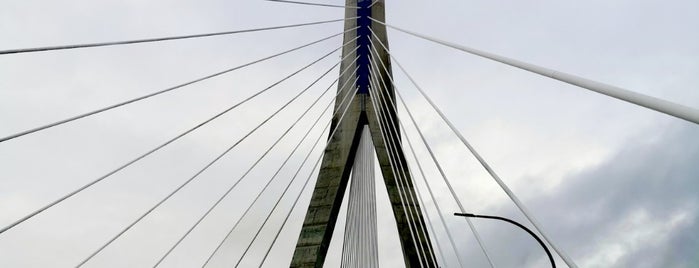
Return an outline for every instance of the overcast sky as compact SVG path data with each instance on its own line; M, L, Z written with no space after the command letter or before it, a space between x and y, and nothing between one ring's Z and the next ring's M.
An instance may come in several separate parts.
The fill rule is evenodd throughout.
M699 194L699 126L691 123L390 30L388 36L393 53L536 216L551 236L581 267L696 267L699 263ZM699 107L699 34L699 2L695 1L472 1L425 1L403 0L386 2L387 22L407 29L640 92L695 108ZM154 98L0 144L0 227L5 225L104 174L340 46L340 37L327 42ZM292 29L146 44L0 56L0 137L159 90L278 52L342 31L342 23ZM0 267L73 267L126 226L339 60L337 53L288 81L134 165L0 236ZM255 1L86 1L0 0L0 49L106 41L252 28L342 18L343 10ZM147 218L88 263L90 267L150 267L263 152L337 76L337 69ZM477 213L499 215L526 222L520 212L418 94L403 74L394 69L397 87L404 95L466 208ZM240 185L163 263L165 267L198 267L214 249L333 96L329 93ZM513 226L484 220L474 221L498 267L546 267L545 255L532 239ZM457 208L422 145L415 150L427 168L428 180L439 194L438 202L457 243L456 253L451 248L440 225L435 230L448 266L457 267L455 255L460 253L468 267L488 266L463 220L450 216ZM217 265L238 259L262 221L321 131L316 127L253 210L214 259ZM382 185L378 184L380 262L386 267L401 267L400 250ZM242 264L256 266L311 169L307 164ZM272 251L266 267L282 267L289 263L309 196L307 191ZM337 267L340 258L341 234L336 232L326 266ZM425 207L436 224L438 214L430 200ZM318 159L318 147L308 161ZM415 131L406 133L417 142ZM341 5L341 0L324 1Z

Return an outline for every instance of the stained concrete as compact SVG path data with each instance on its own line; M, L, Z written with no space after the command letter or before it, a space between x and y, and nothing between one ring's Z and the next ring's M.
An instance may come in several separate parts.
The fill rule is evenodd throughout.
M415 217L411 224L419 226L415 234L420 242L417 247L424 248L427 259L431 259L434 254L429 247L430 241L429 235L421 230L426 230L419 205L408 200L404 204L401 200L387 152L385 142L379 128L380 123L374 112L370 97L365 94L358 94L349 105L348 111L341 122L338 122L341 112L332 119L331 128L339 127L337 131L328 141L319 174L296 247L290 267L303 268L322 267L327 253L354 160L361 133L362 126L368 124L383 177L396 221L406 267L421 267L415 243L411 235L404 205ZM350 53L355 54L348 57L341 64L341 70L352 63L356 56L354 49L356 44L350 44L343 48L343 57ZM384 21L384 1L382 0L372 6L372 17L380 21ZM383 43L388 45L385 26L373 22L372 29ZM415 196L411 175L406 168L395 171L406 175L406 194ZM397 146L397 153L391 154L392 159L406 163L403 151ZM400 135L391 131L387 137L394 142L388 142L389 147L400 142ZM380 60L391 70L389 56L378 48ZM350 71L340 77L338 85L342 85L345 81L354 82L354 77ZM356 27L356 20L346 20L344 28L349 29ZM356 37L356 31L350 31L344 35L345 42ZM380 88L395 101L393 88ZM346 17L356 17L356 9L346 9ZM346 0L346 6L357 6L357 0ZM392 74L381 71L380 74L386 82ZM341 111L346 107L340 107L339 99L334 107ZM395 111L390 111L391 116L397 119ZM343 97L346 91L337 93ZM431 262L424 266L434 267ZM376 107L383 107L381 103L377 103ZM355 90L349 87L345 90Z

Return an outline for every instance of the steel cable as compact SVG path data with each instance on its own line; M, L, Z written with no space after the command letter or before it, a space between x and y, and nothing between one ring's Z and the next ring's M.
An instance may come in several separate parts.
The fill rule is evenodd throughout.
M266 1L273 2L286 3L304 5L317 6L328 7L345 8L356 9L359 7L353 6L337 5L327 4L317 3L303 2L297 1L279 0L264 0Z
M434 243L437 247L436 252L433 247L433 252L439 255L435 261L436 267L439 267L438 263L442 263L446 265L446 262L443 255L443 250L441 247L440 242L433 225L431 217L428 212L425 206L426 204L423 198L420 190L416 182L414 187L416 190L418 200L421 205L421 211L425 216L427 223L428 227L426 232L431 233L430 236L434 238Z
M408 202L408 196L407 191L403 183L403 178L402 174L399 170L396 157L398 156L391 150L394 146L392 141L387 138L389 135L387 131L388 125L384 111L377 106L378 99L374 99L377 94L372 94L378 87L374 82L373 78L375 76L370 68L370 77L373 77L370 81L371 87L369 88L370 92L369 96L372 100L372 105L375 109L374 111L377 116L377 120L380 127L380 131L384 140L384 144L392 171L394 175L394 179L405 215L411 237L414 242L415 249L421 262L419 266L423 267L424 251L419 234L419 230L414 219L414 211L410 206Z
M338 65L341 62L338 62L307 87L301 91L262 122L222 153L186 181L144 213L105 244L81 262L77 267L81 266L91 259L139 222L175 194L191 182L211 166L234 148L280 112L303 94ZM273 144L276 145L288 132L285 133ZM255 164L261 160L260 157ZM263 156L269 152L269 149ZM332 54L336 50L327 55Z
M387 119L386 128L390 130L392 129L396 136L398 135L393 117L388 111L388 108L382 95L387 92L379 90L375 89L374 90L378 102L383 104L383 109L384 119L389 118ZM427 236L427 231L424 222L417 211L413 205L412 207L413 219L420 228L416 227L418 235L420 231L426 239ZM410 168L407 163L403 163L403 159L400 157L396 157L399 164L398 165L402 167L401 170L403 174L403 188L409 188L409 180L405 172L406 168L409 172L407 173L412 174ZM426 250L430 252L430 257L436 268L438 265L434 255L434 249L432 248L430 243L426 243L421 239L419 239L420 245L424 254ZM410 189L407 189L408 197L413 204L419 204L415 198L415 197ZM397 149L401 146L399 142L397 147L396 142L392 142L393 152L396 156L400 155ZM423 243L427 245L429 249L424 249ZM385 84L384 83L384 88L387 88ZM417 237L422 238L419 234ZM390 122L390 129L388 123ZM377 92L381 91L381 93ZM376 64L375 62L372 63Z
M400 90L395 90L396 94L399 98L416 129L420 135L421 139L425 145L429 152L431 157L438 169L452 196L456 202L459 207L461 211L465 213L465 210L461 202L458 198L456 194L446 176L441 166L437 160L430 146L427 142L424 136L417 123L413 117L407 105L404 101L399 91ZM475 227L470 219L466 218L468 224L481 249L489 263L491 267L495 267L494 262L490 256L480 236ZM389 54L395 61L395 59L390 53L387 49L383 43L382 45L383 47L387 54ZM389 77L391 84L396 87L393 79ZM372 34L376 36L375 34L372 30ZM381 66L386 69L385 65ZM397 65L399 63L396 61Z
M157 151L193 131L210 122L263 93L293 76L304 70L342 48L341 46L289 75L274 83L270 86L252 95L208 119L200 123L186 131L174 137L162 144L141 155L100 177L84 185L70 193L29 214L5 227L0 230L0 234L44 211L84 190L93 185L107 178L123 169L140 160Z
M382 125L382 121L378 113L382 111L376 107L376 100L372 100L372 105L378 121L378 125L381 133L384 140L384 147L385 147L390 165L393 172L394 178L401 202L401 204L406 215L408 227L411 237L414 242L414 246L420 260L420 266L424 267L422 254L419 253L422 252L419 240L416 237L417 227L414 227L412 217L411 218L412 213L407 206L408 203L406 202L407 198L406 194L401 190L402 184L399 180L400 174L396 171L398 166L394 161L392 152L389 148L388 135ZM368 95L373 99L373 93ZM415 233L413 230L415 228Z
M0 143L6 141L39 131L40 131L77 120L86 117L104 112L116 108L161 94L190 85L212 78L258 63L301 49L346 33L357 28L357 27L346 31L319 39L315 41L278 53L250 62L237 66L209 75L158 91L149 94L134 98L115 104L95 110L51 123L13 134L0 138Z
M387 130L394 132L397 138L400 136L395 121L399 121L393 117L397 117L397 111L394 106L394 113L390 113L388 107L385 102L388 101L388 96L383 96L389 94L384 90L379 90L378 98L381 102L384 109L384 116L388 116L391 127ZM401 170L403 174L403 181L404 185L408 185L412 184L413 180L409 179L405 172L407 170L409 174L413 174L408 164L404 163L405 159L401 157L397 157L398 159L399 165L403 167ZM423 232L425 239L427 236L427 231L423 220L413 206L414 213L418 214L417 220L422 232ZM430 256L434 265L438 267L437 261L434 255L434 250L430 243L426 243L430 252L433 253ZM399 149L403 152L402 144L399 141L397 147L395 141L393 141L394 154L399 155L405 155L403 154L399 154L398 149ZM419 204L416 200L413 191L407 191L412 202ZM377 52L373 54L378 58L378 53L374 48L373 41L370 40L371 48L373 48L369 53ZM372 68L380 69L375 60L371 60ZM380 82L386 90L388 87L383 78ZM389 73L386 71L387 77ZM378 74L377 76L377 82L378 80Z
M441 166L435 156L430 146L427 142L422 132L412 116L408 110L407 106L402 98L401 94L397 90L396 92L399 97L399 99L404 106L408 112L410 117L422 140L429 152L442 177L447 184L450 191L457 202L458 207L461 211L465 211L465 209L456 195L453 191L453 188L449 182ZM467 222L482 250L491 267L496 267L490 255L485 247L484 243L478 232L470 219L467 218Z
M398 170L398 182L397 187L402 190L405 197L408 202L412 202L413 205L408 205L406 213L408 219L412 224L412 228L414 228L417 240L414 240L419 248L420 255L423 261L425 266L429 266L428 263L426 251L423 245L425 244L423 238L426 238L426 232L415 207L416 202L408 186L407 177L404 170L407 167L404 167L400 158L394 141L390 141L389 153L394 155L394 161L398 163L399 168L395 168ZM382 115L385 133L389 131L389 126L388 111L384 111L379 103L381 102L380 97L380 93L376 90L380 87L376 86L372 91L374 96L378 111ZM436 267L436 260L433 259L433 263ZM431 248L426 250L429 251L432 252Z
M208 209L206 213L199 218L188 230L160 259L154 266L155 267L159 265L199 224L219 205L222 200L226 198L231 191L248 175L259 162L260 161L256 161L219 199ZM241 218L245 216L250 210L253 205L276 177L292 156L299 148L302 142L303 142L332 103L332 100L321 113L289 155L283 162L277 171L258 194L253 202L248 207ZM299 119L286 130L284 135L290 131L320 98L318 98L304 113ZM326 90L326 93L337 81L336 79ZM268 153L276 144L276 143L267 150ZM348 71L348 68L344 69ZM263 155L260 159L265 156Z
M366 242L364 249L366 267L378 267L377 237L376 228L377 230L376 213L376 204L374 200L376 195L375 186L374 165L373 150L370 131L366 124L362 134L361 145L361 170L357 171L362 175L362 185L364 190L364 194L360 198L364 205L364 212L361 219L364 219L363 224L365 230Z
M369 17L372 20L386 26L405 33L430 41L462 51L470 54L485 58L514 67L560 81L572 85L627 102L694 123L699 125L699 109L697 109L651 96L643 94L578 76L550 69L514 59L475 49L448 42L420 34L387 24ZM552 246L570 267L578 267L564 252L558 252L558 250L553 244Z
M388 122L385 123L385 128L390 134L392 129L396 137L400 137L396 128L394 120L394 114L390 113L388 108L384 102L383 94L387 94L384 90L380 90L380 85L378 85L379 80L386 90L388 87L383 79L378 79L379 75L378 73L372 77L376 77L374 81L376 85L374 90L376 93L378 100L384 105L376 104L381 108L385 108L381 110L385 118L388 117ZM415 227L418 234L419 234L421 230L424 236L418 236L418 240L423 251L424 252L423 244L427 244L428 248L427 250L431 252L430 256L434 265L438 266L437 262L434 255L434 251L430 243L426 243L420 238L427 237L427 232L423 221L415 207L413 205L411 212L413 215L413 220L417 219L417 224L422 228ZM399 142L397 147L396 142L392 139L391 144L393 148L393 152L396 156L398 165L402 167L400 170L403 175L402 180L404 190L409 185L412 180L409 180L405 172L407 168L409 174L413 174L409 171L409 166L405 165L408 163L403 163L404 159L399 156L398 147L401 146ZM378 69L378 65L375 60L369 60L372 73L376 72L374 68ZM408 190L408 196L413 204L418 204L412 191ZM378 52L373 55L371 49L369 53L378 58ZM392 128L388 127L389 121ZM393 112L397 113L397 109ZM418 213L418 217L414 215ZM386 72L387 76L388 72Z
M159 260L153 267L159 266L166 257L191 233L220 203L224 199L228 196L228 195L260 162L281 140L284 137L292 130L311 109L329 90L339 79L338 78L301 114L293 124L286 129L277 141L270 146L265 152L226 192L196 221L194 225L190 227L186 233L172 246L169 249ZM258 194L252 203L254 203L258 200L261 195L269 186L281 169L289 160L295 151L299 148L301 144L306 138L315 124L314 124L303 137L285 160L277 171ZM253 204L251 204L246 210L243 216L249 211ZM346 69L341 72L341 75L345 73L349 69L349 65ZM322 112L324 113L327 108Z
M41 47L14 49L0 50L0 55L25 53L56 50L62 50L82 48L108 46L132 44L164 41L195 38L235 34L269 30L290 28L297 27L330 23L354 19L358 17L347 18L321 21L316 22L293 24L289 25L275 26L261 28L218 32L199 34L176 36L141 39L94 43L62 45Z
M393 117L397 117L397 110L392 101L389 97L387 92L383 90L375 91L378 99L383 105L384 113L384 117L388 116L391 127L388 131L393 131L398 138L399 135L398 127L395 121L400 121ZM406 159L398 157L399 166L400 165L404 167L403 172L404 184L408 185L408 181L412 182L414 180L409 180L405 173L405 169L407 169L409 174L413 174L407 162L402 162L406 160ZM437 261L434 255L434 249L430 243L426 243L429 248L428 250L432 253L431 258L434 265L438 267ZM418 222L426 238L427 236L427 231L422 217L418 217ZM377 58L379 58L378 52L373 44L373 41L370 40L371 48L370 52ZM397 147L394 141L394 150L396 155L398 155L398 148L402 152L404 152L402 144L399 141ZM417 202L412 191L408 191L412 202ZM369 62L371 63L373 68L379 69L377 62L373 60ZM390 109L386 103L387 102L391 102L394 113L389 112ZM382 86L387 89L388 87L383 78L381 81ZM388 70L384 69L387 75L388 77ZM381 61L382 66L385 64Z
M254 98L270 89L327 57L341 48L341 46L307 65L276 82L264 89L231 106L210 118L181 133L176 136L141 155L124 164L102 176L90 182L52 202L39 209L0 229L0 234L10 229L59 203L103 180L120 171L138 161L161 149L171 143L223 115Z
M238 260L235 265L235 267L238 267L243 258L249 250L252 245L261 232L262 228L267 222L271 216L271 212L275 209L281 200L281 198L291 185L291 181L290 183L287 187L282 195L276 202L274 207L270 210L270 212L265 219L263 223L257 231L250 243L249 242L245 250L241 256ZM322 137L321 135L315 142L312 148L315 148ZM322 131L322 132L326 132L324 131L330 126L331 120ZM340 127L336 127L331 134L331 137L338 128ZM353 99L353 97L347 105L347 107L349 107ZM341 89L337 91L342 91L342 89ZM348 55L351 54L350 52Z
M206 262L202 266L202 267L206 266L210 261L214 255L220 248L226 240L232 233L236 229L238 225L247 214L250 209L254 204L255 202L253 201L246 210L241 217L236 220L236 222L224 238L218 245L214 251L209 257ZM289 183L285 189L284 193L287 191L294 179L292 179ZM284 194L282 194L276 202L275 209L280 201ZM341 104L343 103L349 95L349 93L342 98ZM281 166L273 176L277 176L281 170ZM314 145L318 143L321 139L322 135L315 141ZM313 127L320 121L320 117L314 122ZM332 105L332 101L326 108L326 110ZM297 172L298 173L303 165L302 163ZM324 132L327 128L327 126L321 131ZM287 158L287 162L290 157L291 157L291 153ZM310 128L306 135L313 129ZM270 216L274 209L274 208L270 212ZM338 112L336 110L333 115L334 115Z
M312 176L315 170L322 159L324 154L321 154L315 164L304 185L292 205L280 227L276 233L274 238L272 242L266 251L262 260L259 264L259 267L262 267L268 256L272 248L276 242L280 234L288 220L290 216L298 202L301 196ZM345 107L343 112L338 121L338 126L340 121L341 122L348 109L352 105L350 105L356 96L357 89L355 86L355 91L347 105ZM332 137L336 131L339 127L335 127L329 136ZM295 178L301 168L299 168L294 176ZM325 149L327 149L327 145L330 143L326 143ZM330 126L330 123L325 127ZM263 225L260 227L264 227L264 223ZM308 158L309 154L306 158Z
M399 122L401 129L405 134L404 135L409 146L412 155L415 161L422 176L421 176L428 190L430 197L435 205L437 211L441 222L443 227L447 233L447 236L450 242L452 248L457 258L460 267L463 267L463 262L455 244L453 240L453 237L446 224L439 205L427 180L427 178L421 165L417 157L413 146L410 138L406 131L407 131L402 123L403 122ZM418 197L420 197L420 193L418 188Z
M564 261L569 266L575 268L577 267L573 259L569 257L565 251L552 242L544 231L538 221L529 211L519 199L502 180L492 168L463 136L434 103L424 92L421 88L404 69L383 43L380 43L387 52L396 62L401 69L421 94L450 128L452 131L474 156L495 181L508 196L544 239Z
M424 213L426 216L431 229L434 231L429 215L428 213L427 215L427 210L421 206L422 209L424 209ZM419 187L415 186L414 188L416 189L417 193L418 201L419 201L423 198L420 196L420 192ZM439 246L439 242L437 237L435 237L437 246L439 250L441 254L441 246ZM433 263L438 267L437 259L433 259ZM384 95L374 91L373 91L375 94L379 96ZM399 147L401 147L401 150L404 151L401 143L399 143ZM406 161L406 165L409 170L410 170L410 167ZM423 180L424 178L424 174L421 168L421 173L423 176ZM423 229L423 232L427 233L427 230ZM420 202L418 203L422 204L424 203ZM434 253L434 249L430 249L433 251ZM414 172L410 171L411 174ZM406 135L405 133L406 137L407 139L407 133ZM440 217L441 219L441 215L440 213ZM446 229L446 225L444 225L445 227ZM451 240L451 236L449 239ZM405 132L404 128L403 131ZM386 98L388 97L383 97Z

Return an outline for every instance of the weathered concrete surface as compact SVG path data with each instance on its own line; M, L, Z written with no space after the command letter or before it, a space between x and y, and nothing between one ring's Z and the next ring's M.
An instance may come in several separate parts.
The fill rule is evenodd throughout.
M338 122L340 114L332 119L332 128L337 126L338 130L328 141L319 174L296 247L290 267L301 268L322 267L334 229L351 170L363 125L369 124L372 138L397 225L405 261L407 267L421 267L416 248L416 243L411 236L407 217L399 193L386 149L385 142L379 128L379 122L373 110L370 97L361 93L352 102L342 122ZM419 246L425 249L427 259L431 259L433 254L428 245L430 240L429 235L423 232L424 222L418 203L414 203L407 199L405 206L415 217L411 224L419 227L415 234L422 241ZM372 6L372 17L380 21L384 21L384 1L382 0ZM372 29L384 43L388 45L385 26L373 22ZM407 169L399 169L399 173L406 174L406 195L415 195L411 176ZM389 138L394 142L388 142L389 146L400 143L400 135L391 131ZM403 151L397 146L398 153L391 156L395 160L406 162ZM378 49L380 59L390 68L390 60L382 50ZM356 55L351 55L341 63L341 70L352 63ZM348 72L340 78L339 86L348 80L354 81L354 77ZM353 43L343 48L343 58L356 47ZM356 28L356 20L347 20L344 29ZM345 33L344 40L350 40L356 37L356 31ZM356 17L356 9L346 9L346 17ZM346 6L357 6L357 0L346 0ZM392 97L394 96L393 88L381 88ZM338 101L335 108L343 111ZM390 73L380 72L382 76L390 76ZM425 266L433 267L431 262ZM346 90L355 90L349 86ZM345 92L338 92L342 97ZM382 107L380 102L376 107ZM395 111L390 112L395 117ZM384 77L386 82L390 80Z

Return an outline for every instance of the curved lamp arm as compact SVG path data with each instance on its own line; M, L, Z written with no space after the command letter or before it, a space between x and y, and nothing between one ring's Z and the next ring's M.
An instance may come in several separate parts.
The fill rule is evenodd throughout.
M469 213L454 213L455 216L478 218L494 219L504 221L515 225L519 227L527 232L533 237L534 237L541 246L545 251L548 257L552 267L554 268L556 267L555 262L551 253L541 239L534 233L529 229L521 224L512 220L505 218L496 216L480 215L473 214Z

